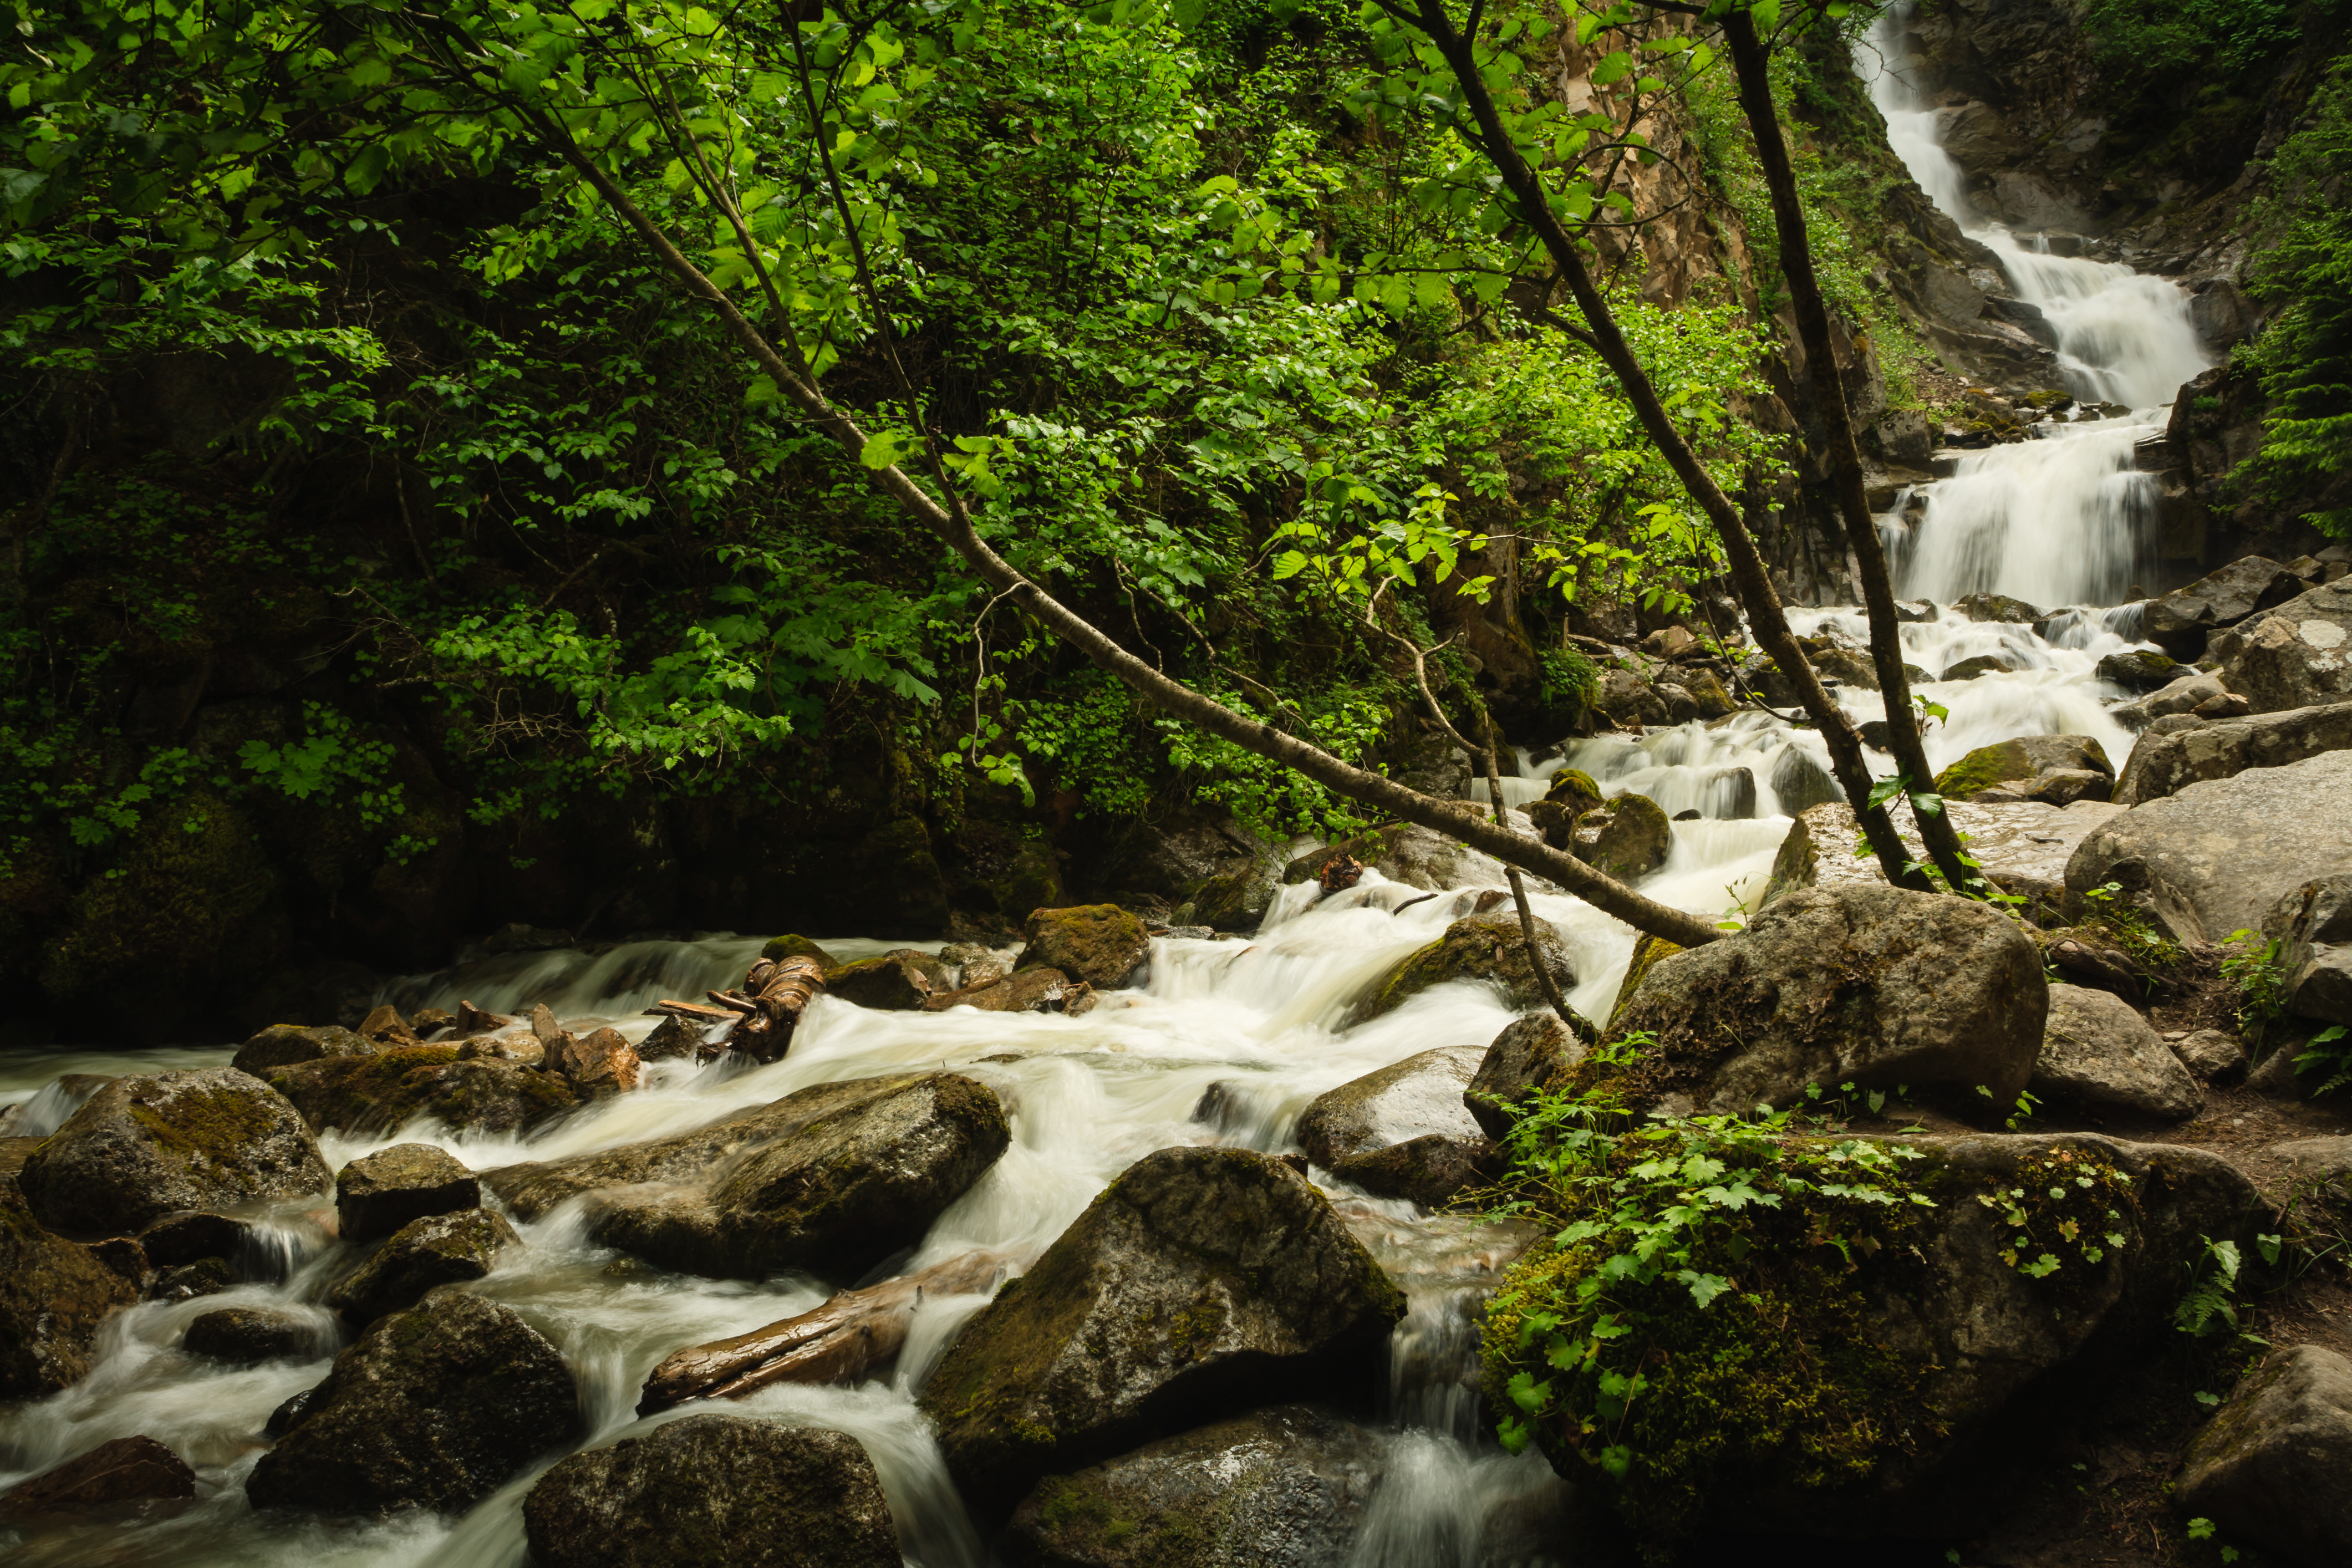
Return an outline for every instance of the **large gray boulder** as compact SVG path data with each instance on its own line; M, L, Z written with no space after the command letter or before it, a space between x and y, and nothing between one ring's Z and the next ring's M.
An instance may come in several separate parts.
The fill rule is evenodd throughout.
M1969 800L1994 792L2019 798L2042 799L2062 807L2079 798L2102 799L2108 795L2115 771L2101 743L2092 736L2075 734L2042 734L2016 738L1975 749L1940 772L1935 780L1936 791L1949 800ZM2050 798L2052 775L2092 775L2079 782L2062 798Z
M2247 698L2256 712L2277 711L2352 701L2352 578L2344 578L2307 591L2212 639L2209 652L2221 662L2221 679L2230 689Z
M1465 1094L1487 1052L1485 1047L1451 1047L1421 1053L1343 1085L1318 1097L1300 1117L1297 1136L1313 1161L1337 1176L1380 1195L1406 1198L1434 1207L1473 1180L1488 1151L1482 1131L1465 1104Z
M994 1091L961 1074L905 1074L819 1086L686 1134L541 1165L512 1167L486 1175L486 1184L525 1218L536 1217L567 1197L585 1194L588 1232L595 1239L674 1268L718 1277L759 1278L789 1267L851 1278L921 1237L932 1222L1000 1157L1009 1143L1009 1127Z
M2084 838L2066 866L2066 887L2075 896L2116 882L2134 904L2179 940L2219 943L2240 929L2256 929L2283 893L2307 881L2352 871L2352 752L2333 752L2284 766L2250 769L2227 778L2195 783L2109 817Z
M2312 1568L2330 1568L2352 1560L2352 1361L2320 1344L2305 1344L2274 1352L2244 1381L2189 1448L2178 1486L2179 1501L2189 1513L2210 1518L2229 1535Z
M2230 777L2248 769L2289 765L2328 752L2352 749L2352 701L2332 705L2226 719L2162 733L2148 732L2136 744L2112 795L2115 804L2128 807L2172 794L2188 784Z
M894 1522L873 1463L856 1439L842 1432L716 1414L687 1416L639 1436L562 1458L535 1483L523 1504L523 1519L532 1561L541 1568L898 1568L901 1558Z
M2305 584L2282 563L2257 555L2233 561L2195 582L2149 601L2143 613L2141 634L2176 658L2193 660L2206 646L2209 635L2217 629L2231 626L2267 606L2292 600Z
M310 1131L292 1105L265 1084L234 1068L219 1068L120 1078L100 1089L26 1162L16 1182L41 1225L62 1233L132 1233L170 1213L315 1194L331 1185L331 1175Z
M1044 1474L1094 1463L1153 1435L1328 1384L1346 1390L1381 1375L1389 1328L1403 1315L1403 1298L1314 1185L1281 1161L1240 1149L1184 1147L1160 1151L1127 1168L1023 1277L1007 1285L963 1331L920 1396L950 1473L974 1505L999 1514Z
M2282 992L2287 1009L2303 1016L2352 1026L2352 875L2336 875L2304 884L2284 893L2264 918L2261 930L2266 940L2279 941L2285 974Z
M277 1447L257 1460L246 1487L255 1508L280 1507L331 1514L379 1516L412 1507L455 1514L471 1507L535 1457L577 1436L582 1420L575 1382L557 1351L510 1308L468 1294L446 1291L415 1308L383 1320L338 1355L328 1375L299 1407Z
M1584 1054L1585 1046L1556 1016L1547 1012L1528 1015L1512 1022L1490 1043L1461 1099L1478 1129L1496 1141L1506 1137L1516 1117L1513 1110L1533 1094L1550 1086Z
M2218 677L2210 673L2194 672L2180 676L2161 688L2132 701L2120 703L2109 710L2110 716L2128 731L2137 732L2149 729L2159 718L2192 719L2198 710L2210 703L2221 703L2231 696Z
M100 1324L114 1309L131 1304L138 1294L131 1283L100 1263L89 1248L48 1233L37 1223L14 1184L0 1178L0 1399L36 1399L59 1391L87 1374Z
M2029 1088L2043 1100L2169 1121L2186 1120L2201 1110L2205 1099L2200 1084L2158 1034L2129 1005L2108 992L2070 984L2052 984L2044 1042Z
M1004 1555L1017 1568L1137 1568L1173 1560L1193 1568L1326 1568L1344 1563L1387 1467L1387 1443L1381 1434L1312 1405L1280 1405L1163 1439L1073 1474L1048 1476L1020 1504L1003 1540Z
M1792 1102L1810 1085L1984 1087L2004 1105L2026 1087L2041 1048L2049 999L2040 955L2014 921L1982 903L1877 886L1850 885L1794 890L1777 900L1738 934L1656 961L1612 1024L1612 1036L1644 1032L1654 1038L1626 1079L1630 1094L1643 1103L1683 1094L1699 1110L1732 1112Z

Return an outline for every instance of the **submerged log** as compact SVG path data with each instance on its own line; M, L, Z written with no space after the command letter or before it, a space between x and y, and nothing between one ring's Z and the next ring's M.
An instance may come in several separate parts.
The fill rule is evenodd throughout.
M825 989L824 969L806 954L792 954L777 961L762 959L753 964L744 988L752 994L749 1011L730 1038L729 1045L764 1062L778 1059L788 1047L793 1030L810 1002ZM732 999L714 993L714 999L734 1006Z
M924 1295L974 1294L991 1289L1007 1264L1003 1254L981 1250L866 1289L838 1293L813 1310L732 1338L688 1347L665 1359L649 1375L642 1390L637 1415L647 1415L693 1398L735 1398L780 1382L835 1383L850 1381L897 1354L908 1337L913 1315Z
M682 1018L689 1022L706 1025L730 1020L740 1016L737 1010L671 999L662 999L645 1010L645 1015Z

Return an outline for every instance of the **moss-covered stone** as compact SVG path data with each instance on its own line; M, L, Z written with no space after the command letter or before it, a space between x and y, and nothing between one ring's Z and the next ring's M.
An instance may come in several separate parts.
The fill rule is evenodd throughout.
M1402 959L1357 1006L1350 1021L1357 1024L1382 1016L1429 988L1458 980L1483 980L1496 985L1507 1005L1525 1008L1543 1001L1543 989L1529 958L1527 942L1516 916L1496 913L1466 917L1450 924L1443 937ZM1548 968L1563 992L1574 986L1573 970L1565 948L1549 926L1538 921L1538 933Z
M776 963L792 956L805 956L813 959L824 968L838 967L839 961L813 939L794 933L789 933L770 939L763 946L760 956L763 960Z
M381 1048L377 1043L351 1030L332 1026L318 1026L281 1024L263 1028L242 1044L231 1063L238 1070L261 1078L271 1068L334 1057L376 1055Z
M420 1116L431 1117L449 1127L499 1132L525 1131L576 1108L580 1101L572 1086L561 1077L494 1057L461 1058L458 1045L431 1045L389 1050L374 1056L328 1058L269 1070L266 1080L291 1102L313 1129L389 1133Z
M37 1220L15 1184L0 1180L0 1399L36 1399L56 1393L86 1375L100 1323L115 1308L131 1304L137 1293L131 1284L100 1263L88 1249L48 1233Z
M336 1176L336 1199L341 1237L348 1242L364 1242L389 1236L415 1220L478 1207L480 1200L478 1181L462 1163L436 1145L405 1142L349 1163Z
M494 1211L477 1208L416 1219L401 1227L327 1292L324 1303L358 1329L387 1314L412 1306L437 1286L472 1281L487 1276L509 1251L523 1245L507 1219Z
M1963 595L1952 607L1973 622L2020 625L2030 625L2043 618L2043 612L2034 605L2019 599L1988 592L1979 592Z
M1626 1010L1653 968L1661 961L1685 951L1682 946L1658 936L1645 934L1637 936L1627 971L1609 1016L1607 1033L1614 1035Z
M2100 742L2087 735L2040 735L2021 737L1978 748L1942 771L1936 779L1937 792L1948 798L1965 801L1996 785L2032 779L2042 773L2060 770L2086 771L2113 780L2114 769Z
M1629 792L1612 799L1601 808L1608 817L1584 856L1596 869L1623 881L1645 876L1664 866L1671 852L1673 836L1670 821L1663 808L1648 797Z
M1759 910L1792 890L1816 885L1819 879L1818 858L1811 830L1801 815L1791 819L1790 827L1782 841L1756 906Z
M824 975L826 994L862 1007L878 1010L912 1010L921 1008L934 991L946 988L936 984L925 970L935 971L943 981L945 969L915 950L900 950L827 969Z
M1018 968L1051 967L1101 990L1120 986L1149 954L1150 936L1140 918L1115 905L1101 904L1061 909L1039 909L1029 916Z
M1581 816L1586 812L1600 807L1603 801L1602 792L1589 773L1578 769L1563 768L1553 775L1544 799L1563 807L1571 818Z

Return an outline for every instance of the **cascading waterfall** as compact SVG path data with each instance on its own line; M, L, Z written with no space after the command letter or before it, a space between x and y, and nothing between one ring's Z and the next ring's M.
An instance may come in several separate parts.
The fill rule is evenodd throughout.
M2052 331L2065 388L2084 403L2116 405L2131 412L2046 431L2043 438L1961 455L1953 476L1925 489L1926 510L1914 533L1901 520L1902 502L1881 521L1903 595L1946 602L1978 590L2004 594L2041 605L2116 603L2153 573L2149 551L2157 493L2155 479L2134 469L2134 444L2158 432L2179 388L2210 363L2189 321L2188 295L2175 284L2116 263L2051 254L2042 237L2021 237L1973 209L1963 173L1939 143L1939 110L1923 101L1905 71L1906 6L1882 16L1857 55L1857 66L1887 124L1890 144L1934 204L1996 255L2018 298L2040 309Z

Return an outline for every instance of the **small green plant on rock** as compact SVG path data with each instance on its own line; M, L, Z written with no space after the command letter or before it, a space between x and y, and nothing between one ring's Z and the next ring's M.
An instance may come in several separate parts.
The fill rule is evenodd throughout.
M2061 1148L2022 1162L2012 1184L2000 1192L1979 1194L1976 1201L1996 1214L2011 1235L1998 1255L2006 1265L2033 1279L2047 1279L2069 1263L2096 1265L2129 1246L2136 1226L2130 1177L2103 1156Z

